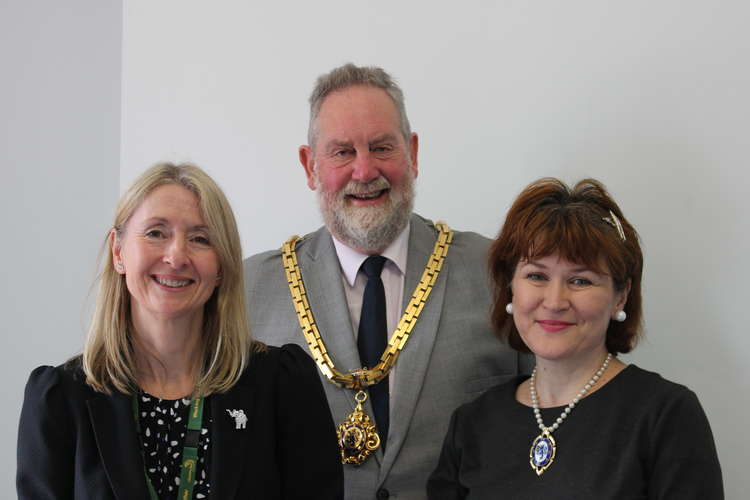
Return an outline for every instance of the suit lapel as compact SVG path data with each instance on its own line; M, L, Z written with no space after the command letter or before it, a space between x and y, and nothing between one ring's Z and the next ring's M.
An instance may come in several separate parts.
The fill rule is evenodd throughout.
M358 350L353 332L349 310L342 282L340 266L332 238L327 231L322 230L317 233L317 238L305 253L307 262L303 261L300 265L311 308L321 336L337 369L342 372L347 372L361 367ZM346 391L352 410L355 405L352 391Z
M99 394L87 401L89 415L94 432L99 453L115 497L120 500L136 498L149 498L145 480L145 470L135 423L130 396L117 393L111 396Z
M379 475L379 483L385 479L402 446L413 415L429 363L439 324L449 271L450 251L416 325L410 335L406 345L400 354L396 364L396 388L391 400L390 437ZM420 217L413 215L411 221L408 256L404 287L403 310L411 299L412 293L419 281L434 247L437 234L433 226Z
M351 318L343 285L341 268L332 237L325 228L321 228L301 253L300 266L310 305L321 336L337 370L345 373L362 367L351 322ZM335 424L339 425L356 407L355 392L351 390L332 387L326 387L326 392L329 396L334 393L343 394L341 398L329 400ZM364 409L371 418L374 414L369 400L364 403ZM382 447L374 455L379 464L382 458ZM330 385L331 381L325 380L324 385ZM343 405L334 403L339 400Z
M245 450L247 445L249 429L237 429L235 418L230 416L228 410L243 410L248 418L247 425L252 425L255 399L252 386L244 377L227 393L210 395L212 418L211 436L212 434L210 476L212 480L212 497L222 499L235 498L242 472L245 468L246 456Z

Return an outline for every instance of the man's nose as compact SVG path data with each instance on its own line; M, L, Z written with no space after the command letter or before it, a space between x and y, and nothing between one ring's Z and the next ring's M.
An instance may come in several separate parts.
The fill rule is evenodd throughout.
M353 164L352 179L358 182L365 183L370 182L381 175L379 169L377 168L376 161L369 150L362 152L358 152Z

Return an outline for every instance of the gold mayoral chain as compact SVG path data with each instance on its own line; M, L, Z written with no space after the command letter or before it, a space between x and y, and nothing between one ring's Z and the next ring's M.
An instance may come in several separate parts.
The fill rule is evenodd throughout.
M437 280L453 238L453 232L445 223L439 222L435 226L439 231L433 252L428 261L421 278L379 362L375 367L353 370L349 373L342 373L336 369L317 327L307 297L295 249L300 236L294 236L284 243L282 250L282 257L289 288L302 332L314 360L323 374L335 385L356 391L355 400L357 404L354 410L337 428L337 435L343 464L360 465L380 446L381 439L372 420L363 409L362 404L367 400L367 394L363 389L376 384L388 375L405 345L426 303L432 289Z

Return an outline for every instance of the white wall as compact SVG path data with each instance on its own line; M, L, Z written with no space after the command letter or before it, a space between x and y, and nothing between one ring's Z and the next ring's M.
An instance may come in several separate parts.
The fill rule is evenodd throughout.
M493 236L514 196L532 179L548 174L572 181L588 175L604 180L642 236L646 259L645 283L647 339L628 360L690 386L698 393L712 423L724 471L728 499L744 498L750 481L738 465L746 462L750 439L742 424L750 409L748 401L750 344L743 318L750 274L748 224L742 219L750 178L745 162L750 103L748 99L750 36L744 26L750 12L747 3L677 1L463 2L461 7L443 7L437 2L361 2L320 0L303 4L229 1L127 0L124 4L91 0L0 2L0 57L7 72L0 81L0 152L4 266L0 303L7 324L0 354L10 408L19 408L24 380L33 365L60 362L81 348L84 302L93 275L95 255L114 206L120 153L120 189L157 159L192 160L205 167L225 187L239 216L246 254L277 246L290 234L312 231L320 221L296 158L296 147L305 141L308 94L317 75L346 61L381 65L397 77L405 89L412 126L422 137L417 209L424 215ZM2 417L4 491L12 492L17 411ZM121 143L119 136L120 20L123 26Z
M634 1L498 2L369 2L329 1L281 3L177 1L158 2L130 0L124 8L122 186L157 159L192 160L205 167L227 189L240 221L246 254L278 246L289 234L312 231L320 220L297 161L297 146L305 142L307 113L306 100L316 76L343 62L381 65L397 77L404 88L413 128L420 133L421 147L417 210L432 218L444 218L455 227L494 236L513 197L532 179L550 174L572 182L586 175L605 181L642 236L646 259L645 282L647 339L628 359L696 390L712 422L726 480L727 498L742 498L750 483L737 464L746 462L750 442L742 416L749 414L750 344L743 315L748 298L750 236L744 214L750 179L746 161L750 125L748 4L744 2Z
M0 414L0 498L15 498L16 436L24 386L31 369L41 364L58 364L80 350L87 321L84 303L94 276L97 251L108 226L117 196L119 155L122 4L118 1L80 0L40 0L0 1L0 59L3 68L0 83L0 198L1 242L0 314L3 319L0 359L4 409Z

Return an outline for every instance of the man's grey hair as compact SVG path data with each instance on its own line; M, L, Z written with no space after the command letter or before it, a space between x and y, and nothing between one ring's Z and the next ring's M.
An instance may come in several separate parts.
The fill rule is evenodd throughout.
M319 77L309 99L310 105L310 119L308 131L308 144L314 148L317 138L317 119L323 102L330 93L353 86L360 85L370 86L382 89L389 95L399 112L401 133L408 144L411 136L411 131L405 108L403 92L392 77L380 67L360 67L348 62Z

